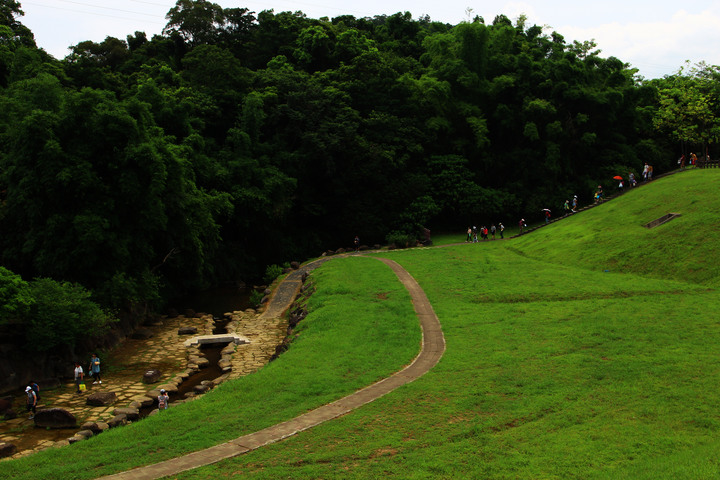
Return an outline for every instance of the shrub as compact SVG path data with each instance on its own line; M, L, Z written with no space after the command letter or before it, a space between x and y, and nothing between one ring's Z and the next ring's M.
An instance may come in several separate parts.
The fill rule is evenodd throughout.
M28 283L18 294L27 301L23 306L20 316L24 325L26 341L34 350L43 351L65 347L74 348L78 340L84 337L103 334L115 320L90 299L91 293L79 285L66 282L58 282L48 278L40 278Z
M398 231L393 231L387 235L386 240L388 244L392 244L397 248L403 248L415 246L417 241L416 235Z
M268 284L272 283L279 275L281 275L283 270L281 266L275 264L271 265L268 265L266 269L265 273L263 277L264 282Z

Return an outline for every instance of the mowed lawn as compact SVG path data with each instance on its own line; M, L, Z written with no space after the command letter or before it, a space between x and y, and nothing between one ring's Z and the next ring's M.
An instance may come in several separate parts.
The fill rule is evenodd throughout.
M231 478L421 478L522 479L609 478L676 479L719 478L720 330L718 290L720 255L705 240L714 238L720 201L714 199L720 172L689 172L659 180L606 204L517 239L382 253L405 267L423 287L442 323L448 349L439 364L425 376L343 417L242 456L172 477L181 479ZM413 356L407 346L417 349L417 332L407 324L408 302L378 261L349 257L324 264L314 275L318 280L317 311L309 316L297 343L271 367L219 389L206 400L187 405L185 439L211 431L211 438L226 437L228 425L242 435L253 424L261 425L331 397L401 365ZM126 442L115 446L127 455L147 451L160 458L175 448L173 433L181 431L176 419L167 415L168 441L129 447L132 436L98 437L38 459L59 462L103 445L100 472L115 468L104 437ZM203 420L209 412L221 412L225 410L251 409L250 419L233 415L210 430ZM684 215L652 231L641 226L670 210ZM164 433L153 417L138 423L136 433ZM296 376L308 385L294 386ZM389 340L398 334L408 341ZM262 388L262 396L247 391Z
M648 478L720 478L719 443L720 325L716 312L720 302L716 289L718 257L703 239L714 238L711 219L719 204L711 195L720 176L712 172L690 172L657 181L597 208L515 240L385 253L408 269L426 291L442 323L448 348L440 364L423 378L343 418L248 455L178 476L186 480L215 477L280 478ZM641 226L670 210L681 210L684 216L652 231ZM677 270L690 259L702 267Z

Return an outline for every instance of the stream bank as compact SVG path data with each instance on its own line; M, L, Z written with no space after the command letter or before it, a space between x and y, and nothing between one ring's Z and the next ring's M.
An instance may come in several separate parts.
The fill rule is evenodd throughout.
M209 335L217 326L216 318L209 314L189 316L163 317L153 325L142 327L142 338L129 338L104 357L103 383L96 385L86 381L87 393L76 394L74 382L66 382L57 388L47 391L41 388L41 400L38 405L38 410L45 408L64 408L75 416L79 427L88 422L106 423L115 417L115 409L134 404L139 408L144 402L144 415L156 408L156 390L166 388L170 393L172 407L181 401L181 395L189 394L190 398L199 393L194 389L203 382L211 387L222 381L242 376L257 370L268 363L287 331L287 320L263 317L251 309L225 314L227 332L244 336L249 340L250 344L222 346L211 348L185 347L184 343L191 335L179 335L180 328L195 328L198 335ZM14 407L19 417L0 422L0 441L14 444L18 450L11 458L16 458L43 449L67 444L81 428L54 430L35 428L33 420L28 420L24 407L24 396L16 397ZM118 399L111 405L99 407L86 405L87 396L94 392L113 392ZM159 370L162 374L158 382L149 385L142 382L144 373L150 369ZM205 357L214 349L213 357L220 361L206 359L207 366L192 367L199 357Z

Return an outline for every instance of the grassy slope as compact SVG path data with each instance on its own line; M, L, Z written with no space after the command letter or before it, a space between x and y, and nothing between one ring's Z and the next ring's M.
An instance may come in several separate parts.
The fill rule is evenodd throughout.
M713 198L720 172L689 172L663 179L600 207L513 241L386 253L406 267L423 286L442 322L448 347L441 362L426 376L342 418L241 457L179 475L183 479L225 478L237 475L249 478L594 478L720 478L717 457L719 424L717 387L720 382L720 327L714 313L720 306L717 284L714 219L720 204ZM317 375L327 379L311 394L321 397L348 368L356 369L361 357L350 358L342 365L308 362L314 356L313 342L343 337L341 331L317 332L375 305L364 292L390 289L382 269L368 269L368 275L339 269L333 261L320 270L320 284L336 283L343 297L318 296L316 301L334 306L323 323L308 324L304 348L292 348L282 365L309 382ZM207 403L241 404L264 422L286 415L251 403L265 397L236 397L256 388L270 398L293 377L282 377L279 363L244 381L221 388ZM127 453L168 447L177 422L167 415L168 425L141 421L132 435L157 433L170 440L132 449L119 444L121 456L104 449L99 455L104 463L122 462ZM110 433L22 464L22 468L94 455ZM684 216L652 231L638 227L672 210ZM355 339L372 352L388 340L388 336L366 335ZM304 402L304 388L282 389L283 403ZM186 439L202 436L191 415L183 420L193 427ZM227 426L218 424L212 432L214 437L224 434ZM18 478L49 478L47 472ZM204 411L187 410L204 421ZM383 303L369 315L383 315ZM246 422L234 433L241 434L249 427ZM344 302L358 302L352 310ZM371 357L388 354L376 350Z
M387 476L403 478L718 478L717 435L720 428L717 387L720 380L720 329L714 313L720 304L713 267L719 263L714 249L704 247L718 204L710 194L720 175L711 171L669 177L593 210L511 242L390 253L421 282L443 324L448 349L439 366L421 379L343 418L257 452L179 476L194 479L241 475L252 478L371 478ZM637 227L671 210L685 215L653 232ZM679 269L689 259L706 268ZM632 269L647 276L629 274Z
M720 170L690 170L654 181L653 185L635 189L618 198L580 215L576 215L548 228L540 229L525 240L518 242L517 249L524 254L556 263L580 266L595 270L609 270L613 272L631 272L652 277L681 279L704 285L720 286L720 230L717 223L720 218L720 202L717 195L720 190ZM652 229L647 229L642 226L668 213L679 213L683 216Z
M297 337L291 348L278 359L256 373L232 382L226 382L194 402L173 407L166 412L126 427L111 430L93 439L66 447L48 450L21 459L0 463L0 478L26 479L75 478L91 478L155 462L219 443L272 425L334 400L387 376L411 362L419 350L421 334L408 294L391 271L381 262L367 258L337 259L315 273L318 292L309 298L310 315L299 324Z

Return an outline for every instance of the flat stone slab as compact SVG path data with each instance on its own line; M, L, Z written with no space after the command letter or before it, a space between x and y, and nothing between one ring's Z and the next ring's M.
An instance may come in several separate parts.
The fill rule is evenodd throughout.
M184 342L185 347L189 347L195 345L222 343L235 343L236 345L243 344L248 344L251 342L246 337L230 334L218 334L216 335L203 335L190 338Z

